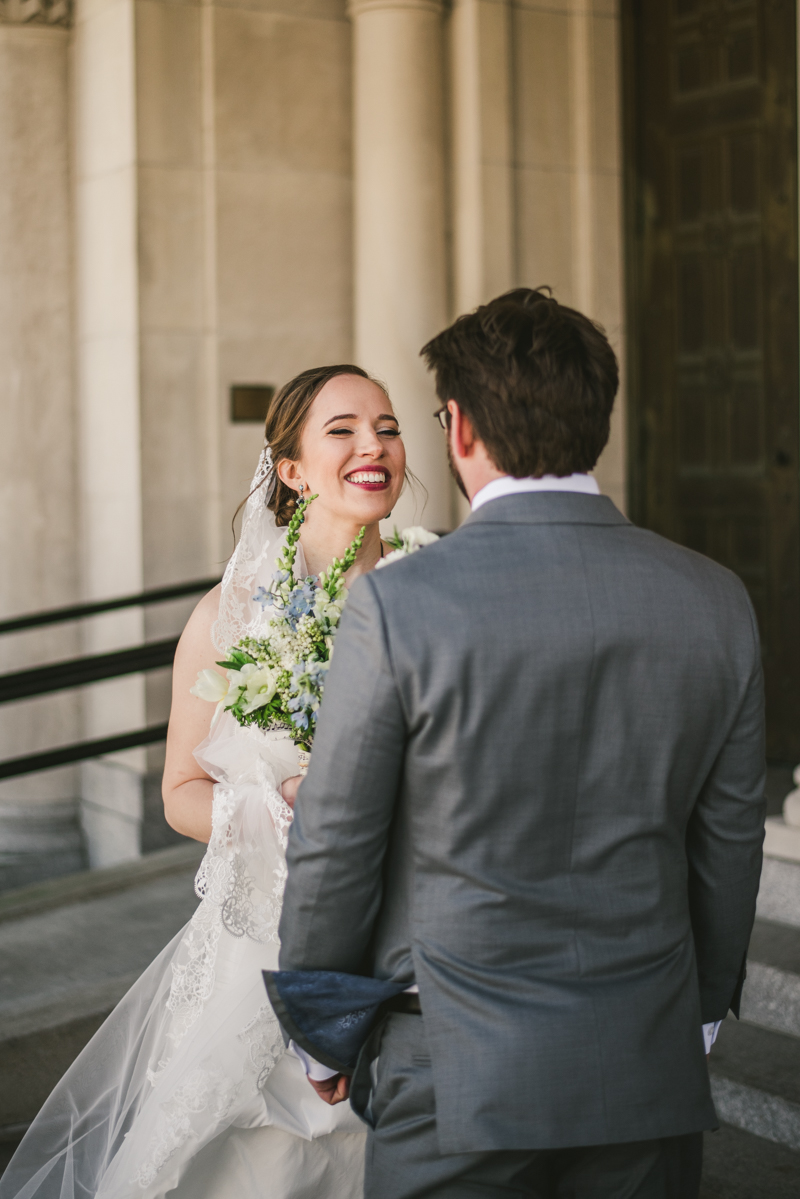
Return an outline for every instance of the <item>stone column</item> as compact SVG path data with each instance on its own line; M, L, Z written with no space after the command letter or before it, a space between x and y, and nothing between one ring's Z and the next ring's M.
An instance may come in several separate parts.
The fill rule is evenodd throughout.
M409 465L429 492L425 510L408 491L398 505L392 520L401 526L417 520L432 528L446 529L452 526L452 501L443 440L431 417L437 406L432 380L418 355L423 344L448 323L445 217L443 0L351 0L349 10L354 26L355 321L355 357L358 362L387 383L403 429Z
M522 286L552 285L557 299L578 308L603 324L623 366L625 358L623 259L620 32L620 0L589 0L582 4L511 5L514 127L514 172L517 280ZM625 508L625 391L617 400L609 444L599 460L596 475L602 491Z
M464 313L509 289L515 284L512 99L511 94L511 37L509 0L455 0L450 17L450 85L453 239L453 316ZM462 521L469 513L469 504L459 491L455 493L456 515Z
M515 281L514 243L512 106L511 101L511 41L509 0L455 0L451 16L452 176L454 231L453 245L455 314L465 312L511 288Z
M0 612L4 617L71 603L77 599L75 472L72 381L69 168L67 146L67 59L69 38L67 5L0 0L0 563ZM83 859L77 817L77 769L68 767L0 782L0 890L83 867ZM79 706L74 691L3 706L0 721L0 758L10 758L79 739ZM16 671L80 653L75 625L59 625L0 638L0 671Z
M137 170L134 0L78 0L73 39L73 110L76 243L77 394L83 593L89 599L139 592L143 585L137 233ZM134 750L83 764L82 817L92 866L104 866L139 856L145 750ZM133 676L88 687L83 698L85 735L93 738L136 729L146 724L144 678ZM84 652L95 653L133 646L144 639L142 610L135 608L86 621Z

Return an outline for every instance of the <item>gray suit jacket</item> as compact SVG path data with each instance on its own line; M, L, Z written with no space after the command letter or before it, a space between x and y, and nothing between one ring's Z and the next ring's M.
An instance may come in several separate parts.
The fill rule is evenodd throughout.
M764 813L763 693L758 634L750 602L739 578L710 560L629 524L606 497L537 492L493 500L440 543L355 583L342 620L307 779L300 789L289 845L289 872L281 929L281 968L336 970L418 982L431 1054L441 1152L541 1148L620 1142L687 1133L715 1125L700 1027L737 1005L759 880Z

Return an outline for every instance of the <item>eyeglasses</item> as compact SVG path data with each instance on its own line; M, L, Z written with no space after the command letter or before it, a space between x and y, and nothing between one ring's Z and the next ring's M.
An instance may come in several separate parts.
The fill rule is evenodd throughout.
M447 404L445 402L433 415L435 420L437 419L443 431L447 432L449 425L449 416L450 416Z

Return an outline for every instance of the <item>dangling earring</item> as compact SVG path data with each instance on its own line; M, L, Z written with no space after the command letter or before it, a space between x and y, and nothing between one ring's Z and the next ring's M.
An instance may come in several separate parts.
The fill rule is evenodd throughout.
M303 501L304 493L305 488L303 483L301 482L299 489L299 493L300 501L302 502Z

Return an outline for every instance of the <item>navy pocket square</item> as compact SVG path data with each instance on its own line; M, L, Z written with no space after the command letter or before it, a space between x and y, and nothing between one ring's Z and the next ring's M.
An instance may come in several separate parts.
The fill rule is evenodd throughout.
M369 1035L381 1004L404 991L408 984L331 971L262 971L267 992L274 1011L287 1035L318 1062L341 1073L352 1074L361 1048Z

